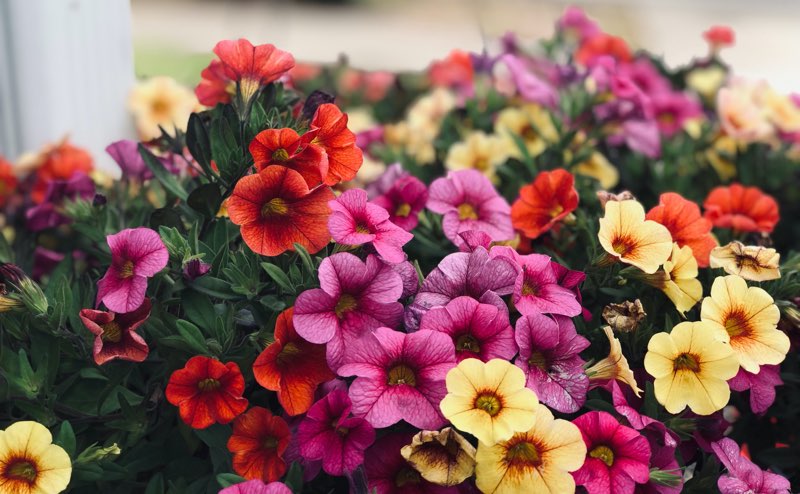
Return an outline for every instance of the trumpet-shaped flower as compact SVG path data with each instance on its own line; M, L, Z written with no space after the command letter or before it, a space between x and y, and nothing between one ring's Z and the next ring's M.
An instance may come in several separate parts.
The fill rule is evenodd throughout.
M390 432L382 437L366 452L364 466L367 479L367 491L374 494L457 494L459 491L457 487L449 487L437 485L425 480L401 454L402 448L412 443L412 433Z
M540 172L532 183L521 188L519 192L519 197L512 206L511 213L513 226L532 239L536 238L552 228L575 210L578 204L578 194L574 187L574 175L563 169L555 169L557 170Z
M666 227L669 231L673 239L680 247L689 246L697 262L697 267L709 267L709 255L712 249L716 247L717 243L711 233L712 225L711 221L701 216L700 209L697 204L684 198L676 193L668 192L660 195L659 204L647 212L646 219L654 221Z
M320 147L308 145L317 133L309 132L300 137L295 130L288 128L281 129L266 129L257 134L249 146L249 150L253 158L256 169L260 171L269 166L276 165L292 169L300 173L310 188L319 185L328 174L328 157Z
M644 275L638 276L645 282L663 291L673 303L678 311L683 314L697 304L702 297L702 283L697 279L698 273L697 262L690 247L686 246L681 248L675 242L670 259L664 262L663 269L651 275Z
M227 447L233 456L232 464L235 472L246 479L257 479L267 482L274 482L283 476L287 468L283 456L288 446L290 435L289 427L286 421L262 407L253 407L234 421L232 433L227 442Z
M780 367L777 365L761 365L757 373L752 373L740 368L736 376L735 376L727 382L732 390L741 392L749 390L749 401L752 412L758 414L764 414L775 401L776 393L775 387L784 384L780 376Z
M66 451L58 445L52 443L53 439L49 430L41 424L31 421L20 421L12 424L0 432L0 492L12 494L33 494L60 493L68 487L72 473L72 463Z
M447 486L454 486L460 484L473 475L476 463L475 459L476 449L462 436L452 428L447 427L439 431L421 431L413 437L411 443L401 448L401 454L412 467L419 472L422 478L438 485Z
M759 246L746 246L740 242L734 241L726 245L711 250L710 263L711 268L722 268L726 273L739 276L750 281L766 281L780 278L780 255L775 249Z
M790 482L785 478L777 474L763 470L743 456L736 442L729 438L724 438L711 444L712 451L727 470L727 475L722 475L718 480L717 485L722 494L737 494L742 493L765 494L789 494L791 487Z
M622 352L620 341L614 335L612 330L608 325L602 328L609 341L609 354L606 358L602 359L587 369L586 373L591 381L598 381L602 383L607 383L611 381L618 381L627 384L638 397L642 391L638 386L634 375L628 363L627 359Z
M745 187L737 182L727 187L717 187L712 190L704 201L705 217L711 221L717 228L729 228L741 232L756 232L771 233L780 218L778 205L774 198L764 193L758 187Z
M325 151L328 161L328 173L323 182L327 185L334 185L340 182L345 182L353 179L356 175L363 162L362 150L356 145L356 135L348 127L348 116L339 109L335 104L325 103L318 106L310 123L310 130L317 132L311 144L320 147Z
M93 351L94 360L99 366L111 360L116 359L138 362L145 360L149 352L148 344L135 332L149 317L151 309L151 303L149 299L145 298L141 305L130 313L118 313L101 311L89 309L82 309L79 314L81 320L88 330L92 332L95 336Z
M541 106L534 104L526 104L519 107L514 106L503 109L498 114L495 121L494 128L496 134L504 137L510 146L511 156L521 159L523 158L523 152L518 146L516 139L521 140L528 155L534 157L539 155L552 143L556 142L558 138L558 132L553 124L550 113Z
M395 181L388 190L373 199L373 203L385 209L389 212L391 222L407 231L411 231L417 226L419 213L424 208L428 198L428 191L425 185L418 178L411 176L405 176Z
M637 267L646 273L652 274L668 259L672 251L672 238L668 229L655 221L645 219L645 213L641 204L634 200L610 201L605 204L605 216L600 219L600 228L598 236L601 245L608 254L620 261Z

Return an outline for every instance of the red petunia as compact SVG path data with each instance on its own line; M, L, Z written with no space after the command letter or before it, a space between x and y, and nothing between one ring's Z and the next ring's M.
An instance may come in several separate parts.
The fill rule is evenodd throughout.
M630 50L625 40L619 37L603 33L591 37L585 40L580 46L575 55L576 61L585 66L589 64L595 59L601 56L610 56L620 62L629 62L632 58Z
M244 379L237 364L233 362L223 363L215 359L203 356L195 356L185 363L185 367L172 373L166 389L166 398L172 404L179 407L179 413L182 420L194 429L203 429L215 423L226 424L232 421L247 408L248 402L242 395L244 391Z
M574 175L563 169L556 169L552 171L541 171L532 183L521 188L519 197L512 206L511 211L512 223L515 229L522 231L530 239L536 238L546 232L576 209L579 200L577 192L574 186Z
M445 59L435 61L428 67L428 75L431 85L452 88L465 87L472 84L474 76L474 69L470 53L459 50L453 50Z
M703 37L707 43L711 46L712 50L719 50L720 48L729 47L733 45L735 41L735 33L731 27L719 25L716 25L711 27L703 33Z
M713 248L717 246L717 242L711 233L712 225L711 221L706 218L702 217L699 206L695 203L686 199L674 192L661 193L659 204L651 209L646 215L646 219L654 221L663 225L670 231L673 240L681 247L688 245L691 249L699 267L708 267L710 253Z
M201 73L201 81L195 89L195 93L200 103L208 107L212 107L219 103L230 103L232 98L236 92L236 83L226 76L224 64L219 59L214 59L210 63Z
M293 308L288 308L277 317L274 335L275 341L260 354L253 364L253 371L257 382L266 389L277 391L278 400L288 415L294 416L305 413L314 402L314 394L318 385L336 377L326 363L326 345L309 343L298 335L292 322Z
M135 332L149 317L151 310L151 301L146 297L139 307L128 313L118 313L87 309L81 309L79 316L83 323L95 336L93 351L94 360L99 366L111 360L117 359L135 362L141 362L145 360L149 352L148 344Z
M13 166L7 161L0 156L0 207L3 207L6 203L8 199L15 191L19 181L13 171Z
M65 138L57 144L45 147L40 154L33 158L33 166L37 167L35 171L35 179L32 192L33 201L40 204L44 199L49 183L54 180L69 180L75 172L91 173L93 166L93 160L90 154L84 149L74 146Z
M328 160L327 155L321 147L308 145L318 133L312 131L300 136L293 129L284 128L282 129L268 129L259 133L250 144L249 149L254 159L254 164L259 171L271 165L283 166L294 170L302 175L309 187L313 187L320 184L327 177L328 171Z
M283 476L287 469L283 456L289 444L290 436L289 426L285 420L272 414L269 410L259 407L253 407L234 421L232 434L227 443L228 450L233 454L233 469L239 475L249 480L259 479L265 482L272 482Z
M300 173L294 170L280 166L268 166L258 173L244 177L236 185L232 195L228 201L228 210L230 218L233 223L241 226L241 234L245 242L254 252L267 256L275 256L294 248L293 243L299 243L311 253L315 253L322 249L330 240L327 224L331 212L327 202L334 199L334 195L329 187L320 187L311 191Z
M709 194L704 203L705 217L711 221L715 227L732 229L741 232L756 232L771 233L780 218L778 205L774 198L764 193L758 187L745 187L738 183L734 183L728 187L716 187Z
M339 109L335 104L325 103L318 107L312 119L310 126L312 131L316 130L317 134L311 143L323 147L328 157L328 172L324 184L329 185L334 185L340 182L352 180L356 175L363 161L362 150L356 146L356 135L347 128L348 116Z

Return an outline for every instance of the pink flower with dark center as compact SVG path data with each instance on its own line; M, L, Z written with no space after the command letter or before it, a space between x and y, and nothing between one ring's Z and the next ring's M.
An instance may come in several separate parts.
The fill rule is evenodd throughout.
M337 390L332 392L314 404L309 410L298 428L297 437L300 453L306 460L322 460L322 466L325 472L331 475L340 476L353 471L364 462L364 452L375 440L375 430L364 418L350 416L351 408L351 401L346 392Z
M265 483L259 479L255 479L233 485L219 491L219 494L293 494L290 488L281 482L277 482Z
M750 394L749 398L750 402L751 410L758 415L763 415L774 402L776 395L775 387L784 384L780 376L780 365L762 365L757 374L750 373L741 368L736 376L728 381L729 386L733 390L741 392L749 390Z
M514 364L526 374L526 386L535 392L541 402L560 412L571 413L578 411L585 402L590 382L583 369L585 362L579 354L591 344L587 339L577 334L574 324L569 318L561 316L550 317L537 313L518 318L514 334L520 353Z
M149 317L151 309L151 303L149 299L145 298L138 308L128 313L118 313L87 309L81 309L79 316L84 325L96 336L93 348L93 354L95 362L100 365L114 359L141 362L145 360L149 352L148 344L135 332Z
M387 427L403 420L420 429L432 430L443 426L446 422L439 409L439 403L446 394L445 377L447 372L455 366L455 351L451 339L443 333L432 331L420 331L408 334L385 328L378 328L372 333L350 345L343 364L337 372L342 376L357 376L350 387L349 394L353 404L353 415L364 417L375 428Z
M107 236L107 241L111 251L112 263L103 277L98 283L97 304L104 303L111 311L123 313L132 311L142 304L147 287L147 279L155 275L167 265L169 255L166 247L157 232L148 228L141 227L132 229L126 229L116 234Z
M469 358L476 358L485 362L495 358L510 360L517 352L507 310L490 304L482 304L472 298L463 296L454 299L445 306L433 308L423 315L420 325L420 330L429 330L441 332L449 336L455 347L457 363Z
M428 192L426 186L417 177L409 176L397 180L386 193L375 198L371 201L389 212L391 222L409 232L417 226L419 213L424 208L428 198Z
M419 473L401 456L401 449L412 442L414 432L406 433L392 432L382 437L366 452L364 466L370 494L455 494L459 492L458 486L450 487L439 486L423 479Z
M580 429L587 448L587 456L583 466L573 474L576 485L583 485L590 494L604 494L633 492L635 485L649 482L649 462L651 451L647 439L633 429L622 425L610 413L599 411L592 411L578 417L571 422Z
M401 247L412 239L413 235L407 232L389 220L390 215L387 210L378 205L367 202L367 193L362 189L350 189L341 194L338 198L328 203L332 213L328 221L328 227L332 237L337 243L353 246L367 244L371 244L380 255L388 261L397 263L405 260L405 255Z
M295 303L293 321L298 335L312 343L327 344L326 353L329 367L334 371L341 365L345 344L350 344L359 338L382 326L394 328L399 324L403 314L403 306L397 302L403 291L402 277L375 256L369 255L364 262L351 253L337 253L323 260L319 268L320 288L307 290L300 294Z
M669 91L650 96L652 100L657 124L660 131L665 137L671 137L681 131L687 120L700 116L702 113L702 107L700 103L688 95L683 93Z
M498 194L491 182L478 170L470 170L449 171L447 177L436 179L430 186L427 207L432 211L443 215L442 226L446 237L458 245L463 241L458 234L470 230L478 230L489 234L494 241L503 241L512 239L514 235L510 214L510 206L506 200Z
M764 471L748 459L741 455L740 448L736 442L728 438L724 438L711 444L713 452L728 471L727 475L722 475L718 480L717 485L722 494L738 494L742 493L763 494L789 494L791 486L786 478L768 471Z

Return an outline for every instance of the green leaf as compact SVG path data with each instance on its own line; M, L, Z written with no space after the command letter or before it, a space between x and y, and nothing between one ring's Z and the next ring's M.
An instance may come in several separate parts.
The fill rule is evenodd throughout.
M186 139L187 147L194 158L200 165L208 177L214 175L211 165L212 156L208 132L199 114L193 112L190 116L187 127Z
M167 170L164 166L141 142L138 147L139 152L145 163L159 182L172 194L185 201L189 195L174 175Z
M265 262L260 264L264 270L273 281L283 290L288 293L294 293L295 291L293 286L290 281L288 276L277 265Z
M309 253L304 246L298 243L294 243L294 248L298 256L301 260L304 267L307 273L311 275L315 275L316 271L314 263Z
M217 481L223 488L240 483L244 482L247 480L235 474L229 473L221 473L216 476Z
M55 436L54 442L62 447L72 459L76 452L76 437L73 429L68 420L61 423L58 431Z
M176 325L177 329L181 337L183 337L187 344L198 353L205 354L209 353L208 347L204 336L198 327L188 321L182 320L177 320Z
M230 283L223 280L206 275L193 281L190 286L197 291L222 300L231 300L240 299L241 296L232 292L231 289Z
M150 479L144 492L144 494L165 494L165 487L164 483L163 474L159 472L153 475Z
M201 186L192 191L188 198L187 203L190 207L207 217L214 217L218 211L222 199L219 187L213 183L201 185Z

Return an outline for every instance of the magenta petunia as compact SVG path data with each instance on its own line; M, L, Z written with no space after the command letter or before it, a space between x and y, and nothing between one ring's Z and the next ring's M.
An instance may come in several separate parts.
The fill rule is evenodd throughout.
M149 353L148 345L136 331L149 317L151 310L151 304L150 299L145 298L138 308L129 313L118 313L87 309L81 309L79 316L85 327L95 335L93 350L94 360L98 365L102 365L111 360L116 359L138 362L144 361Z
M407 307L405 314L405 325L407 330L417 330L422 315L431 308L445 305L454 298L461 296L469 296L481 302L495 305L499 307L505 307L505 303L500 297L512 293L519 268L511 259L501 257L492 259L485 248L478 246L471 252L459 252L448 255L439 264L425 279L412 304Z
M366 453L364 467L370 494L457 494L459 491L458 487L446 487L437 485L424 480L419 473L401 456L401 449L412 442L413 432L404 433L394 432L382 436Z
M660 131L664 136L669 137L673 136L682 130L686 122L690 119L698 117L702 115L702 105L696 100L685 93L666 91L651 96L657 124Z
M749 390L751 411L762 416L774 402L776 395L775 387L783 384L780 374L780 365L762 365L757 374L750 373L741 368L736 376L728 381L729 386L733 390L741 392Z
M587 339L577 334L574 324L569 318L562 316L549 317L545 315L534 313L519 318L516 323L514 336L520 353L514 364L526 374L526 385L536 393L540 401L557 411L565 413L572 413L578 411L586 401L589 383L583 367L586 362L578 355L591 344Z
M483 304L469 297L458 297L449 302L446 306L434 308L424 314L420 323L420 330L429 330L441 332L449 336L454 343L457 362L471 357L487 362L495 358L510 360L516 353L516 346L514 342L514 334L509 322L508 310L489 304Z
M470 230L459 233L462 241L458 245L460 251L465 252L471 252L475 250L479 247L489 250L491 247L492 239L487 233L476 230Z
M431 430L443 426L446 422L439 409L439 403L446 394L445 377L448 371L455 366L455 349L448 335L433 331L420 331L408 334L386 328L378 328L371 334L349 345L343 365L337 370L340 376L357 376L350 387L349 394L353 404L353 414L364 418L376 428L387 427L403 420L417 428Z
M259 479L255 479L232 485L219 491L219 494L292 494L291 489L282 482L277 482L265 483Z
M335 371L341 364L345 346L381 326L393 328L399 324L403 315L403 306L397 302L403 291L403 282L400 275L375 256L369 255L364 262L351 253L337 253L323 260L318 269L320 288L307 290L297 297L294 308L293 322L298 334L311 343L327 344L327 358L329 367Z
M404 170L400 163L394 163L386 168L385 172L383 173L373 181L365 186L369 198L372 199L385 194L393 187L396 182L406 177L411 176L409 172Z
M741 455L739 445L730 438L724 438L711 444L712 451L727 470L727 475L722 475L718 480L717 485L722 494L789 494L791 485L789 481L784 477L768 471L764 471L748 459Z
M432 211L443 215L442 226L446 237L458 245L463 241L458 234L470 230L478 230L489 234L494 241L503 241L512 239L514 235L510 214L510 205L495 189L489 180L478 170L470 170L450 171L446 177L436 179L430 186L427 207Z
M68 180L53 180L49 181L43 202L26 211L26 229L36 232L70 223L71 219L64 215L64 204L69 201L81 200L90 200L95 194L95 184L89 176L82 172L75 172Z
M397 180L388 191L372 200L372 203L377 204L389 212L391 222L409 232L417 226L419 213L424 208L428 198L428 191L424 183L414 176L407 176Z
M169 256L167 249L157 232L149 228L141 227L140 228L126 229L116 234L107 236L107 241L111 251L112 263L103 277L98 283L97 304L104 303L111 311L123 313L132 311L142 304L147 287L147 279L161 271L167 264Z
M330 393L312 406L299 426L297 432L297 439L301 456L308 460L322 460L322 467L326 473L337 477L353 471L364 462L364 451L375 442L375 430L364 418L351 417L351 401L346 392L337 390Z
M368 202L366 190L360 189L350 189L328 203L332 213L328 221L328 228L335 242L346 245L355 245L371 244L384 259L391 262L401 262L405 260L405 255L401 247L412 239L413 235L396 225L389 219L390 215L383 207Z
M649 482L649 462L651 451L647 439L634 429L622 425L610 413L599 411L592 411L578 417L571 422L580 429L587 451L587 457L582 467L572 474L577 485L581 485L591 494L605 494L633 492L635 485Z
M556 277L558 284L574 293L578 302L582 308L582 316L585 321L592 321L592 315L590 311L582 305L582 295L580 290L580 286L586 278L586 274L582 271L572 270L554 261L551 261L551 267Z
M416 268L409 261L405 261L398 263L391 263L381 258L379 258L401 277L403 284L403 291L400 298L408 297L417 293L420 283L419 277Z

